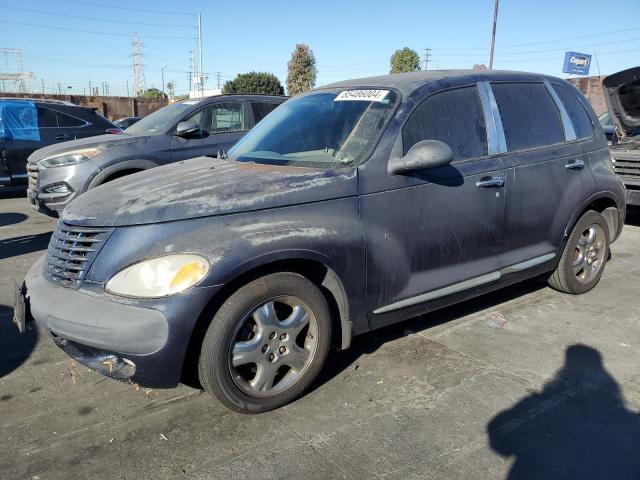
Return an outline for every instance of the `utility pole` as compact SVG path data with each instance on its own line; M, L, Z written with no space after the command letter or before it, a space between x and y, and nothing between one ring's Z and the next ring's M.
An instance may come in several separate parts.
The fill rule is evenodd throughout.
M58 83L58 92L60 96L61 94L61 85L59 81Z
M165 88L164 75L164 71L166 67L167 69L167 65L166 64L162 66L161 71L162 90L162 97L164 101L165 95Z
M127 97L131 96L129 94L129 84L127 79L126 84Z
M89 96L91 97L93 92L92 87L91 81L89 81Z
M199 72L200 88L201 92L200 97L204 97L204 75L203 62L202 39L202 32L201 15L199 12L198 17L198 33L199 55Z
M424 70L427 70L428 68L428 63L430 55L430 51L433 50L429 48L425 48L424 51L424 59L425 57L424 64Z
M221 72L216 72L217 80L217 88L220 89L221 81Z
M45 88L44 79L41 79L41 81L42 93L45 94Z
M491 46L490 56L489 69L493 69L494 52L495 42L496 30L498 13L499 5L499 0L495 0L495 5L493 21L492 37Z
M599 65L598 57L597 56L597 52L594 52L594 55L596 62L598 72L598 76L601 77L601 73Z

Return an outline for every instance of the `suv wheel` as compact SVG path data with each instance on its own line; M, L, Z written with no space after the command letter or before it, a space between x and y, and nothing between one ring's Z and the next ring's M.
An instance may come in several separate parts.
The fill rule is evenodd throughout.
M262 277L247 284L234 293L216 313L204 337L199 363L199 375L202 386L230 409L244 413L260 413L285 405L298 397L309 387L320 371L328 353L331 334L331 322L329 308L321 291L308 279L296 273L277 273Z
M588 210L580 219L574 228L568 240L557 268L549 279L549 283L551 287L561 292L573 294L581 294L589 291L599 282L609 255L609 234L606 222L598 212Z

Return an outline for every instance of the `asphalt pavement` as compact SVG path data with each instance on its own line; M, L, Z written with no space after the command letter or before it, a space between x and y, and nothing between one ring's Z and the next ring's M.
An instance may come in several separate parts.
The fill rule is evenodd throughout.
M187 386L171 390L148 390L106 379L78 364L57 349L45 334L32 329L20 337L11 323L14 285L45 250L56 221L31 210L20 189L0 189L0 477L4 479L274 479L411 479L640 478L640 214L633 210L621 238L612 246L612 257L597 288L583 296L559 294L537 279L435 313L358 337L349 351L332 353L321 378L310 393L292 404L268 414L248 416L229 412L206 394Z

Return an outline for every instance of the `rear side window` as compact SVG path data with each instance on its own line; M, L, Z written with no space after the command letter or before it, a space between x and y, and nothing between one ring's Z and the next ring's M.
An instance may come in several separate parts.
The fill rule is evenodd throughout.
M244 111L242 103L227 103L225 104L217 104L212 107L211 112L211 122L209 130L209 133L220 133L244 130L245 123L244 118Z
M478 93L476 87L466 87L434 94L422 102L411 115L403 129L403 145L405 155L415 143L424 140L438 140L444 142L452 149L454 161L487 156L487 142L484 118Z
M564 142L564 131L558 109L543 83L493 83L491 87L498 105L508 150L511 151L545 146Z
M254 123L256 124L264 118L268 114L275 109L279 105L274 103L256 102L251 102L251 106L254 119Z
M58 126L57 117L55 112L47 108L37 106L38 124L38 128L57 128Z
M577 138L586 138L591 136L593 132L593 126L590 117L577 97L568 89L560 85L553 84L552 86L558 96L563 104L569 116L574 128Z
M60 112L56 112L58 117L58 127L79 127L85 125L86 122L82 120L77 118Z

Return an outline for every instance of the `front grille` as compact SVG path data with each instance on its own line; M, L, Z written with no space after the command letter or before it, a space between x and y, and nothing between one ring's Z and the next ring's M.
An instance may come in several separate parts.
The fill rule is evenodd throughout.
M614 157L614 170L618 175L630 177L640 177L640 155L633 155L616 154Z
M97 254L114 229L71 226L60 220L56 229L51 238L49 245L43 273L44 277L53 282L68 287L78 289Z
M33 190L37 190L38 183L39 167L34 164L28 164L27 168L28 180L28 185L29 189Z

